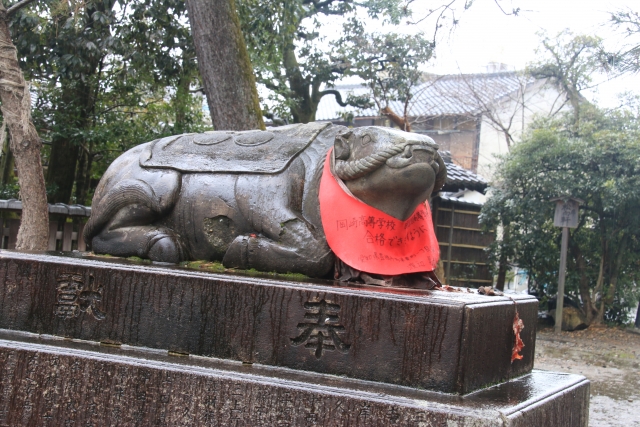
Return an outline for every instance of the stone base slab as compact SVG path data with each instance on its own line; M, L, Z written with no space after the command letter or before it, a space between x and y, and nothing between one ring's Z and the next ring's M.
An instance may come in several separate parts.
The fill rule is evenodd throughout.
M301 281L204 272L152 265L138 265L115 259L98 259L69 253L56 255L0 251L0 328L86 340L167 350L180 353L240 361L343 376L443 392L463 394L530 372L533 367L538 300L529 296L483 296L474 291L455 292L414 290L352 285L337 282L317 280ZM524 322L522 359L511 362L511 353L515 338L512 327L516 309Z
M193 356L172 356L167 352L125 346L113 347L92 343L0 330L0 426L149 426L153 425L182 426L405 426L513 426L586 427L588 422L589 382L582 376L541 371L534 371L511 381L463 396L451 395L314 373Z

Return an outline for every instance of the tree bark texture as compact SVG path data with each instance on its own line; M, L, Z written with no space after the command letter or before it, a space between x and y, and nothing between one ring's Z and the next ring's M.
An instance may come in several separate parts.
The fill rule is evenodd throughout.
M199 70L201 75L213 124L216 130L244 130L265 128L259 103L254 74L241 30L234 0L188 0L187 5L190 23L196 51Z
M22 202L22 216L21 225L18 233L16 248L22 250L46 250L48 242L48 210L43 171L40 154L42 144L30 117L31 103L29 88L24 79L22 71L19 66L16 49L12 41L7 21L7 14L4 5L0 2L0 98L2 102L2 113L10 134L10 144L17 170Z
M0 138L3 142L1 147L2 153L0 159L0 184L9 184L13 182L13 170L15 166L12 153L10 147L10 139L6 127L6 120L0 130Z
M283 62L285 73L291 90L295 97L294 102L291 106L291 112L293 117L294 123L307 123L315 121L316 112L322 95L320 92L320 79L315 78L311 81L305 79L300 69L300 65L297 60L293 37L283 43Z

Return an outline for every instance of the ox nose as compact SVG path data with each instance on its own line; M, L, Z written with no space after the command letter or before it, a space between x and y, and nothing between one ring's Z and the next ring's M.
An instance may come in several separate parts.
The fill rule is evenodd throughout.
M413 144L405 146L404 152L403 152L401 156L407 159L413 158L414 162L422 162L431 163L435 155L435 151L432 147L422 144Z
M432 165L438 163L434 161L436 154L436 152L434 148L424 144L407 144L404 148L403 152L387 160L387 165L393 168L400 168L408 166L412 164L420 163L424 163Z

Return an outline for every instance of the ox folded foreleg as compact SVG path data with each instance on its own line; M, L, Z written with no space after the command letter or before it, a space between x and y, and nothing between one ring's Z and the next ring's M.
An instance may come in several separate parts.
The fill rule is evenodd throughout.
M311 232L307 223L299 219L294 219L282 224L281 233L276 239L261 235L238 236L231 244L223 260L223 264L228 267L245 269L252 268L263 271L274 271L283 273L292 272L300 272L315 277L323 277L332 271L335 257L324 239L317 239Z
M270 177L264 176L258 178L250 176L243 176L238 179L236 186L236 199L240 210L255 232L236 237L229 247L222 262L225 266L237 268L254 268L262 271L297 272L316 277L321 277L331 273L334 261L334 256L327 243L322 229L314 226L303 214L302 203L305 180L304 168L301 162L294 162L287 171Z

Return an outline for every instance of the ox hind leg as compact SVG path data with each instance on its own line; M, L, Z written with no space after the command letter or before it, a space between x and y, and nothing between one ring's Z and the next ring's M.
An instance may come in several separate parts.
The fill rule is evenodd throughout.
M160 262L177 263L188 258L188 254L180 236L170 228L155 223L163 218L173 206L178 188L174 188L166 197L160 198L146 182L139 180L129 179L121 182L109 190L105 196L99 201L98 209L91 218L85 234L85 240L90 243L92 250L97 253L103 253L123 257L136 256Z

